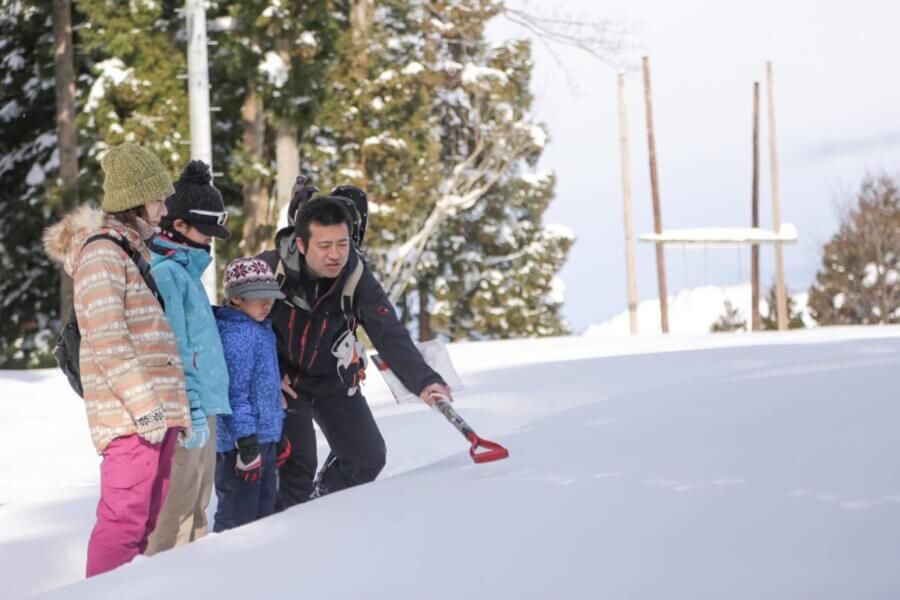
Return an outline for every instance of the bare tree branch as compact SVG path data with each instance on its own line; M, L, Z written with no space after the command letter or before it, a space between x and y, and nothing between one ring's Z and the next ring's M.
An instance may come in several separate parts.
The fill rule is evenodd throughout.
M437 230L452 216L472 209L501 179L509 170L512 164L526 156L534 142L521 122L510 123L499 131L493 132L488 143L488 136L481 135L471 153L451 170L452 175L445 184L442 195L418 231L398 248L384 285L392 302L396 302L401 298L414 274L427 244Z
M509 21L531 32L549 48L549 44L554 44L572 47L585 52L617 70L625 67L625 52L631 45L625 42L632 28L616 21L604 19L573 17L564 18L543 16L504 5L502 13Z

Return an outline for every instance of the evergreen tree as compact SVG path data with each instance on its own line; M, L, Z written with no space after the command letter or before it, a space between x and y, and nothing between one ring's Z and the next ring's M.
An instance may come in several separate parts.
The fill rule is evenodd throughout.
M824 247L821 268L816 276L816 281L809 291L809 305L812 316L821 325L900 323L900 195L896 183L888 176L868 177L864 180L856 197L856 204L843 214L838 231Z
M227 19L229 28L211 54L211 63L215 65L217 80L224 81L231 92L228 99L240 101L223 108L221 125L224 130L230 124L243 123L243 127L232 128L234 140L228 162L229 179L243 191L242 209L236 212L242 219L235 224L243 227L242 253L255 253L270 245L282 200L273 187L278 180L288 180L288 189L298 168L297 162L277 164L278 147L296 147L298 135L314 122L320 110L323 95L329 84L325 74L347 21L346 12L335 9L329 0L313 0L305 2L277 3L258 0L245 0L241 2L219 3L218 14Z
M94 77L87 87L83 79L80 99L80 134L86 147L82 183L89 191L83 198L102 198L102 173L98 163L108 148L127 141L140 143L155 152L172 175L178 175L190 157L189 114L185 77L187 70L184 43L178 41L177 36L184 28L184 19L180 12L184 4L178 1L110 3L105 0L79 0L74 6L85 22L77 32L80 45L78 58Z
M778 330L777 314L776 309L776 287L773 285L769 290L765 301L767 306L767 312L760 315L762 330ZM802 317L802 310L798 307L794 298L790 293L786 291L787 300L788 322L788 329L798 329L806 327Z
M566 330L558 314L561 300L551 293L554 278L571 243L571 237L541 226L541 216L553 194L553 178L525 175L528 163L534 164L543 150L544 130L529 121L530 48L523 41L494 47L485 40L484 25L501 10L499 3L480 0L424 2L381 2L373 15L364 62L349 40L342 47L343 57L330 74L331 89L320 117L305 141L304 150L324 187L345 182L364 186L370 194L369 258L405 319L419 318L420 336L429 337L433 312L439 332L452 338L556 334Z
M58 275L55 267L44 253L41 243L42 230L53 215L53 206L47 199L54 186L54 173L58 167L53 58L52 6L50 0L0 0L0 133L0 244L0 262L4 273L0 283L0 368L16 368L46 364L50 359L46 352L54 339L53 333L58 326Z
M370 200L370 225L366 245L372 264L383 273L389 264L391 248L414 233L434 202L439 181L439 147L430 123L431 91L435 77L422 66L421 40L415 34L413 13L420 10L410 3L392 0L378 4L365 37L357 42L367 44L364 49L356 46L349 35L342 37L337 47L338 55L327 75L328 89L319 115L302 140L302 156L309 161L304 165L324 192L338 184L355 184L367 190Z
M729 300L724 300L724 312L713 324L709 330L714 333L721 332L747 331L747 321L741 314L739 309L733 306Z
M563 300L554 280L574 239L569 231L542 226L542 216L553 197L554 176L529 174L528 165L536 163L544 147L545 135L543 128L527 120L532 98L529 91L531 65L530 44L519 41L495 47L451 46L454 55L465 60L458 81L470 100L445 112L444 125L469 153L484 135L514 143L519 136L518 160L497 165L498 175L475 210L457 212L439 235L432 238L426 248L437 257L418 266L419 294L430 288L436 302L428 308L419 298L421 333L428 333L422 311L434 312L433 329L453 339L560 335L568 331L559 313ZM484 25L476 21L461 37L470 40ZM445 146L445 156L459 152L459 147ZM486 123L478 123L485 114L492 118Z

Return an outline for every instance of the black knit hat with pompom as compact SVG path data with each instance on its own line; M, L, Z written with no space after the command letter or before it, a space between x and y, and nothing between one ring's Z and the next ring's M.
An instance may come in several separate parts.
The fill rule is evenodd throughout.
M200 160L192 160L187 165L174 185L175 193L166 199L166 206L168 213L161 221L161 228L165 231L174 231L174 221L180 218L208 236L225 239L231 235L225 225L227 214L221 194L211 183L210 167Z

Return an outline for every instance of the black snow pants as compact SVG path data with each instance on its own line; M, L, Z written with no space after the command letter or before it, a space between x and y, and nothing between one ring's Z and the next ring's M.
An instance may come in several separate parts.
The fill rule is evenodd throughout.
M386 458L386 446L369 407L361 393L357 392L354 396L341 395L313 398L303 395L288 402L284 430L292 445L292 453L279 471L278 509L281 510L327 493L373 481L384 467ZM317 447L313 419L320 427L331 450L317 477L316 472L318 464Z

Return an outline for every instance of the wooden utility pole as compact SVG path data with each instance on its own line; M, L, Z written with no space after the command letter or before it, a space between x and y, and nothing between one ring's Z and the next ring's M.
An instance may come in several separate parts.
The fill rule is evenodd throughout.
M638 301L636 276L635 241L633 231L632 204L628 137L627 108L625 85L625 74L620 72L618 76L619 127L624 215L627 288L627 293L630 329L630 334L637 334L639 329L638 316Z
M773 75L772 62L767 62L767 81L768 113L771 171L772 200L773 204L773 229L776 235L780 234L781 219L776 142L776 134L774 108ZM787 306L784 277L783 256L783 249L781 241L775 241L777 322L779 330L786 330L788 326Z
M759 83L754 81L753 90L753 104L752 161L752 227L758 228L760 224L759 215L759 106L760 102ZM760 245L756 243L751 246L751 331L758 331L761 327L761 320L759 311L760 293Z
M70 0L54 0L53 6L55 88L59 159L60 163L59 174L62 184L62 204L59 208L61 215L78 204L78 153L77 130L75 120L75 83L74 58ZM73 301L73 281L60 266L60 319L67 320Z
M655 144L652 110L652 99L649 66L649 60L646 56L642 59L645 94L645 101L651 182L653 206L654 226L654 231L657 235L662 233L662 226L659 193L659 186L656 161ZM662 242L656 242L656 257L661 327L664 334L669 332L664 246Z

